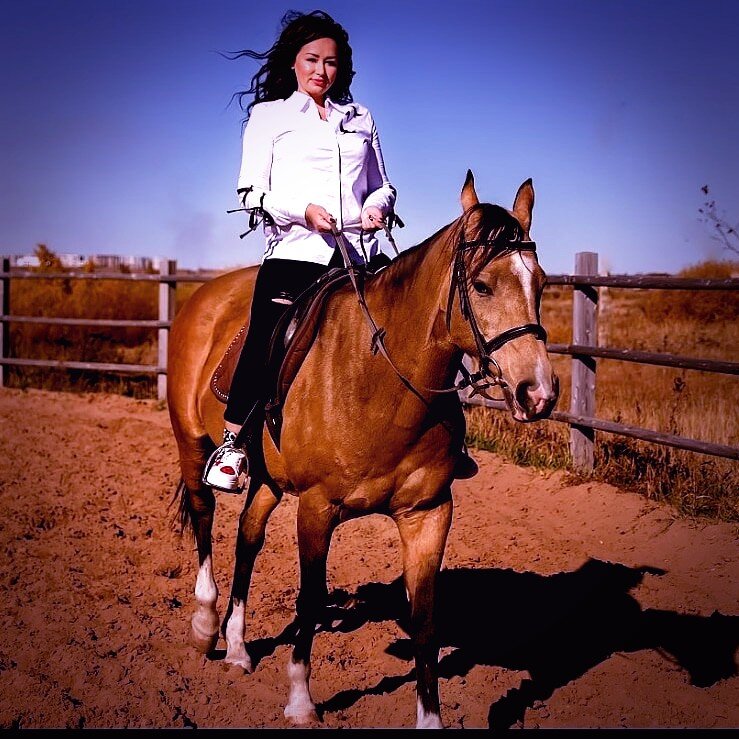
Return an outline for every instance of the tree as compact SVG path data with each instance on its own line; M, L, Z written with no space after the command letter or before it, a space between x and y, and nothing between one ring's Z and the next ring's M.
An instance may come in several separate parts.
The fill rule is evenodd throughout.
M34 253L39 261L39 266L36 271L48 273L58 273L67 271L64 267L61 260L54 251L48 248L46 244L38 243ZM69 295L72 291L71 279L64 279L59 283L63 293Z
M720 242L726 248L735 254L739 255L739 234L737 230L737 225L731 225L728 221L723 213L719 214L715 200L710 197L708 184L701 187L701 191L706 198L702 206L698 209L701 216L699 220L710 228L712 238Z
M34 252L39 262L38 270L45 272L59 272L63 271L63 266L59 257L45 244L38 243Z

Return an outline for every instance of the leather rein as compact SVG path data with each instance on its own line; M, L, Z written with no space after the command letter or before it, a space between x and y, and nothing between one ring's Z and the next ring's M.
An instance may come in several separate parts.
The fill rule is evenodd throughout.
M514 252L536 252L535 241L465 240L461 233L460 240L456 249L447 309L447 328L450 329L451 313L455 292L459 298L462 316L470 325L477 349L480 368L478 372L471 373L461 361L459 370L463 378L451 387L438 389L423 387L424 391L436 394L457 392L467 387L471 388L470 396L479 395L492 399L486 392L490 387L499 386L508 397L512 392L497 361L490 355L507 343L527 334L531 334L545 343L548 335L540 323L528 323L505 330L487 341L480 330L470 301L465 252L483 246L500 247L492 259ZM370 347L373 355L379 352L388 362L404 385L427 405L428 403L421 393L400 371L389 355L384 343L386 330L377 326L366 304L363 288L364 271L350 261L345 235L333 225L331 230L340 251L364 316L372 332ZM398 254L397 248L391 236L389 227L384 224L385 234Z

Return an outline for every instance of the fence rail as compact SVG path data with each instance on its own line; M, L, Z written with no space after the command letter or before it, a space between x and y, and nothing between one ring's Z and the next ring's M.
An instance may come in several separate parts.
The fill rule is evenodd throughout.
M694 452L731 459L739 460L739 448L731 446L702 441L677 435L654 431L634 426L596 418L575 415L571 413L554 410L551 415L549 420L592 429L652 442L660 445L683 449ZM490 400L477 397L464 399L465 405L482 406L503 411L507 410L507 406L503 400Z
M72 279L91 280L111 280L144 282L167 283L190 282L206 282L212 278L207 276L183 273L178 274L174 273L148 274L141 273L103 272L88 273L79 271L57 272L41 272L23 271L15 269L11 271L10 265L3 262L3 266L0 272L0 278L54 280L68 280ZM171 263L176 267L176 260L165 260Z
M653 289L704 290L735 290L739 288L739 278L713 279L703 279L654 276L636 276L620 275L602 276L584 272L573 275L556 275L548 276L547 281L549 285L560 285L602 287L611 287ZM597 270L597 254L590 252L584 252L576 255L576 259L585 254L594 254ZM587 269L587 261L583 260L580 264Z
M0 315L0 320L6 321L12 323L49 324L83 326L128 327L161 328L165 328L170 325L170 321L146 320L99 319L54 318L52 317L37 317L4 315Z
M588 346L573 344L548 344L547 349L549 353L565 354L576 356L586 356L613 359L651 365L665 366L734 375L739 375L739 363L724 361L686 357L677 355L636 351L625 349Z
M134 373L151 373L157 376L157 397L166 399L167 355L169 331L174 314L176 284L182 282L207 282L212 276L177 273L175 260L160 259L161 274L83 272L79 271L48 273L10 269L10 258L3 258L0 273L0 387L4 385L4 366L24 366ZM739 279L696 279L656 276L598 276L598 255L591 251L576 254L575 275L549 275L547 284L573 287L573 344L547 344L548 352L572 356L571 406L569 412L555 410L549 419L570 425L570 449L574 466L581 469L593 469L595 431L616 434L699 453L739 460L739 448L655 431L597 418L595 404L596 358L616 360L739 376L739 363L597 346L597 323L598 287L675 290L739 290ZM40 316L17 316L10 313L10 279L57 279L123 280L159 283L158 320L127 320L64 318ZM27 359L9 356L9 323L148 328L158 331L158 363L154 365ZM481 405L496 409L505 409L505 402L469 396L464 390L459 396L465 405Z

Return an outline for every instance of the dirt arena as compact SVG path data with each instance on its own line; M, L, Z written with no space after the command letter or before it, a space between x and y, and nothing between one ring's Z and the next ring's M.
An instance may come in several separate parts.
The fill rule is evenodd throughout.
M3 728L98 727L288 727L282 712L287 693L285 629L292 620L298 577L294 522L296 499L286 498L270 520L265 548L258 560L248 607L247 647L257 667L251 676L223 664L224 642L207 658L195 652L187 643L197 563L193 542L172 531L170 502L178 480L177 460L167 413L157 403L109 395L84 395L0 389L0 452L1 540L4 553L0 650L0 724ZM488 453L475 453L481 469L476 478L455 483L455 513L440 586L441 681L442 717L447 727L739 727L739 562L736 525L677 519L672 510L603 484L570 485L564 475L518 468ZM339 527L329 557L329 583L336 612L315 639L312 690L325 728L412 727L415 722L415 687L407 635L397 533L391 521L373 516ZM244 498L220 496L213 544L221 615L227 603L236 519Z

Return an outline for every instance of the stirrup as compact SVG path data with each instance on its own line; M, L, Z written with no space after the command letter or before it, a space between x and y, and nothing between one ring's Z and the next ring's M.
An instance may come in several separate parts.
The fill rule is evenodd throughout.
M202 483L223 492L237 494L242 492L248 477L248 462L246 454L243 450L229 443L225 443L215 449L207 461L202 474Z

